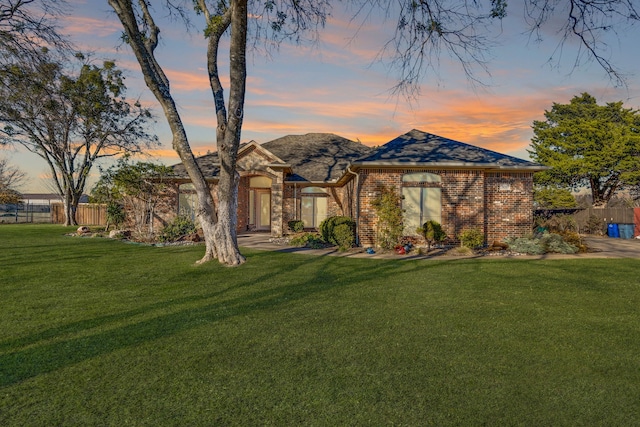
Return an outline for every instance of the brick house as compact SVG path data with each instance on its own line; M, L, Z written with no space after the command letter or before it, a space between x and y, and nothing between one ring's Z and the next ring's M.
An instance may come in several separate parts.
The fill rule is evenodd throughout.
M487 242L530 233L533 220L533 174L546 168L538 164L417 130L413 130L377 148L368 147L333 134L314 134L286 136L260 145L253 141L242 145L238 155L238 168L241 178L239 187L238 232L263 231L278 236L288 233L287 222L301 219L310 230L316 228L325 217L336 215L350 216L356 220L359 243L364 246L375 246L377 219L371 203L380 193L381 186L393 188L401 195L406 235L414 235L417 227L430 219L438 221L450 237L456 236L463 230L473 228L483 230ZM184 168L179 164L173 167L177 180L171 193L175 201L173 210L165 213L164 221L177 212L192 214L196 200ZM213 153L197 158L214 191L218 170L217 155Z

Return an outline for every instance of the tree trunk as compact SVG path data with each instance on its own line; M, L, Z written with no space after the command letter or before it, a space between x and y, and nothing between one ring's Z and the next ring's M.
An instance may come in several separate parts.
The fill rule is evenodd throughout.
M221 164L218 187L218 222L215 228L215 237L219 261L229 265L238 265L245 262L245 257L240 254L237 243L237 216L239 175L236 168L237 156L243 119L243 111L246 87L246 41L248 12L247 7L247 0L238 0L232 3L230 22L231 27L230 58L230 88L228 120L221 120L221 111L217 111L218 126L217 133L218 156Z
M130 0L109 0L109 3L117 14L130 40L129 42L141 68L146 84L162 106L173 136L172 145L179 156L195 188L199 204L196 214L202 228L206 245L205 254L198 264L217 258L220 262L232 265L238 265L244 261L237 248L229 248L229 243L235 243L235 227L231 230L223 230L218 228L214 202L208 184L196 162L177 108L170 92L169 81L153 54L158 42L159 29L156 25L145 3L141 2L142 18L149 29L149 35L142 35ZM222 160L220 183L226 188L227 173L235 177L235 154L231 165L227 160ZM223 204L230 204L229 208L223 208L224 215L237 207L237 195L234 199L219 190ZM246 33L246 0L244 0L244 29ZM239 140L239 128L237 128L237 139ZM223 248L222 253L217 249ZM238 214L234 212L232 217Z
M78 202L76 197L75 199L69 188L66 188L63 197L63 202L65 218L64 226L74 226L78 225L76 218L76 214Z

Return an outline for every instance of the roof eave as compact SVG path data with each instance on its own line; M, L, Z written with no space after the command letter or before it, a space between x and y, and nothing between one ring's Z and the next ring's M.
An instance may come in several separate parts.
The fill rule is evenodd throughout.
M502 171L506 170L513 171L541 171L550 169L549 167L541 165L501 165L493 163L479 163L457 162L404 162L382 161L373 161L369 162L353 162L350 167L361 169L366 168L428 168L451 169L477 169Z

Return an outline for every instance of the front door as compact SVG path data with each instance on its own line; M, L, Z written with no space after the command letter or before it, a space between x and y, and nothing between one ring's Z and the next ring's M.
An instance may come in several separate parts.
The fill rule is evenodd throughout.
M256 189L255 192L255 204L254 202L255 210L255 226L256 230L266 231L270 230L271 220L271 203L270 190Z

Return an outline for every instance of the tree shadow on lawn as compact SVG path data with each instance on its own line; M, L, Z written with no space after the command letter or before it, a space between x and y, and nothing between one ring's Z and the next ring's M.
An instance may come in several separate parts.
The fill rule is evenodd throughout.
M231 318L270 309L334 289L356 285L371 278L392 274L399 267L393 262L363 262L365 268L355 269L350 264L342 266L339 258L280 255L268 252L248 252L249 263L269 262L274 257L280 257L279 270L268 270L262 274L244 279L233 285L206 294L167 300L131 310L76 322L53 328L24 337L0 343L0 351L9 353L0 354L0 388L9 386L37 376L55 371L115 351L177 334L194 328ZM156 311L163 311L155 317L135 322L134 317L152 315ZM196 267L198 274L216 275L211 269ZM287 279L288 274L306 278L294 283ZM132 323L105 330L130 318ZM248 293L234 296L243 287ZM92 333L81 337L69 337L81 333ZM215 267L220 274L227 267ZM232 294L229 298L221 300L226 294ZM166 309L175 309L172 313L166 313ZM242 275L240 266L237 274ZM265 283L274 283L273 287Z

